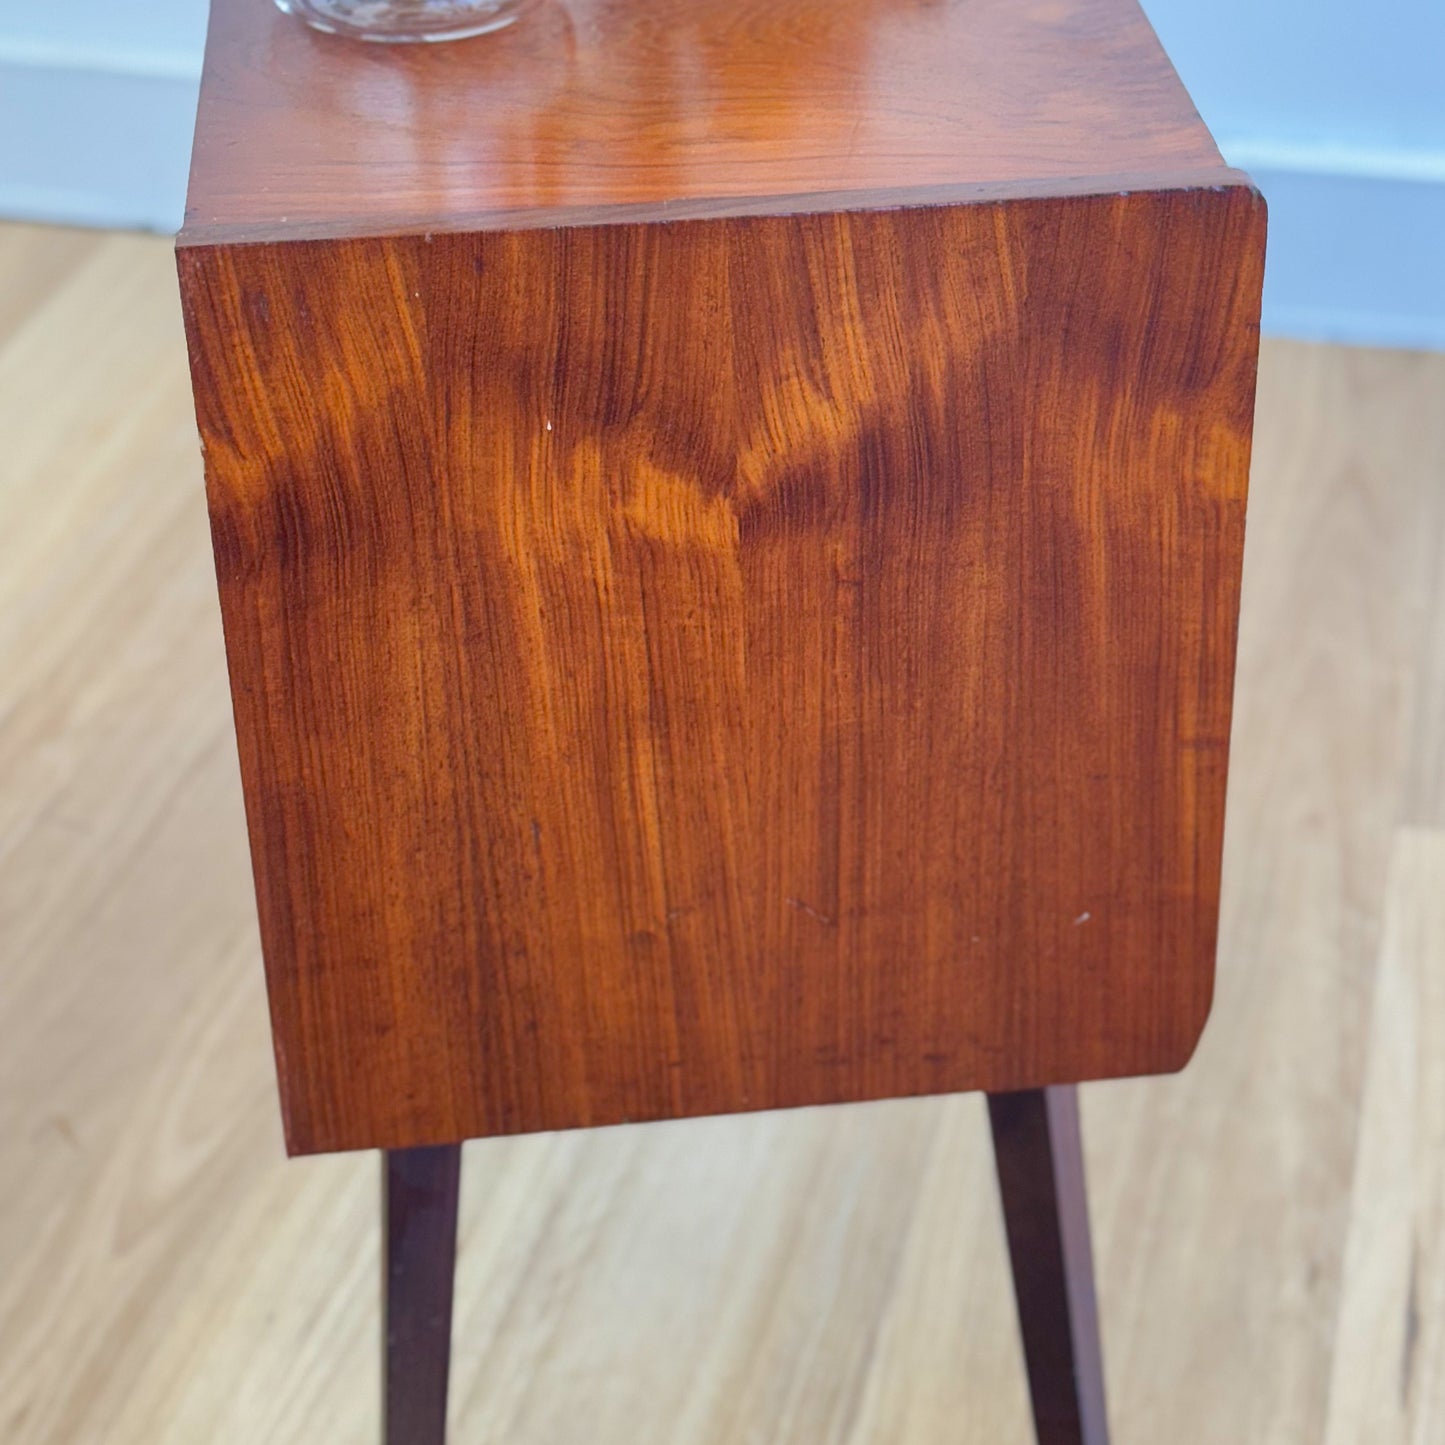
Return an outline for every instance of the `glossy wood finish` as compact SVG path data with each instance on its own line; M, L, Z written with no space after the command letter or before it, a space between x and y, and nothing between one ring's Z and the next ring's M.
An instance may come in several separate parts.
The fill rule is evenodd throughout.
M386 1152L382 1159L385 1251L383 1261L384 1343L383 1353L384 1445L445 1445L461 1156L458 1145Z
M1132 0L743 6L699 0L546 2L506 34L434 49L382 50L319 36L262 4L216 0L181 265L289 1146L303 1152L970 1088L1007 1089L1180 1066L1199 1035L1210 991L1263 232L1260 200L1220 159Z
M183 248L180 255L289 1144L301 1152L961 1089L1004 1089L1180 1067L1200 1034L1211 992L1236 608L1252 404L1263 216L1256 194L1236 186L944 207L340 242Z
M1134 0L540 0L532 13L503 33L453 45L397 49L360 45L318 35L258 0L214 0L185 234L194 239L270 238L511 224L537 212L640 204L665 217L681 202L977 184L1011 186L1114 177L1121 187L1180 172L1207 183L1223 168L1217 151Z
M999 1188L1038 1445L1109 1445L1105 1390L1077 1095L1072 1085L989 1096L988 1104Z

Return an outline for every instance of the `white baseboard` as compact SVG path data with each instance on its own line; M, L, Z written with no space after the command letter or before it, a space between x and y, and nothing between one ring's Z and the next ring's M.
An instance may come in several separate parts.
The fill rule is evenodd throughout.
M1252 172L1270 204L1270 229L1263 326L1268 333L1363 344L1445 349L1445 156L1429 150L1356 148L1226 137L1222 147L1230 162ZM172 231L180 225L199 70L199 59L60 52L21 53L0 45L0 215L70 224Z

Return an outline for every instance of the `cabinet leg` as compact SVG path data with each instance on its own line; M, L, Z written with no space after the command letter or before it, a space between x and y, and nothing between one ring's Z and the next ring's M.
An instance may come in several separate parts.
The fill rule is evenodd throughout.
M445 1445L461 1146L441 1146L388 1151L383 1156L384 1261L383 1286L385 1329L383 1367L385 1445Z
M1101 1353L1076 1090L1071 1086L991 1095L988 1101L998 1178L1038 1445L1107 1445L1108 1438Z

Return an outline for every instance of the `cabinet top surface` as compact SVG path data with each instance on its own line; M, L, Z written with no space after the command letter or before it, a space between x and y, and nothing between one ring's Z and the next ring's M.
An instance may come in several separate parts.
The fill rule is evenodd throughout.
M667 216L671 207L810 199L843 192L859 201L916 188L976 187L979 194L1064 191L1096 178L1125 187L1183 175L1207 182L1223 169L1218 153L1135 0L540 0L509 29L475 39L430 46L373 45L317 34L267 0L213 0L183 242L363 235L609 219L612 213Z

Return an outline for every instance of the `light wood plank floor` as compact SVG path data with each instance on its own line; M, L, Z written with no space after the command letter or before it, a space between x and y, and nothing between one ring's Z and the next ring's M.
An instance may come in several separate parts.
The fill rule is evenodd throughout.
M374 1438L377 1392L377 1161L371 1156L283 1161L217 614L169 246L164 240L0 228L0 1439L10 1445L364 1442ZM1218 1004L1199 1056L1180 1078L1092 1087L1084 1099L1110 1388L1118 1442L1307 1443L1445 1441L1445 443L1445 357L1269 344L1261 380ZM454 1440L499 1445L1023 1444L1027 1415L980 1100L959 1098L477 1144L467 1148L454 1379Z

